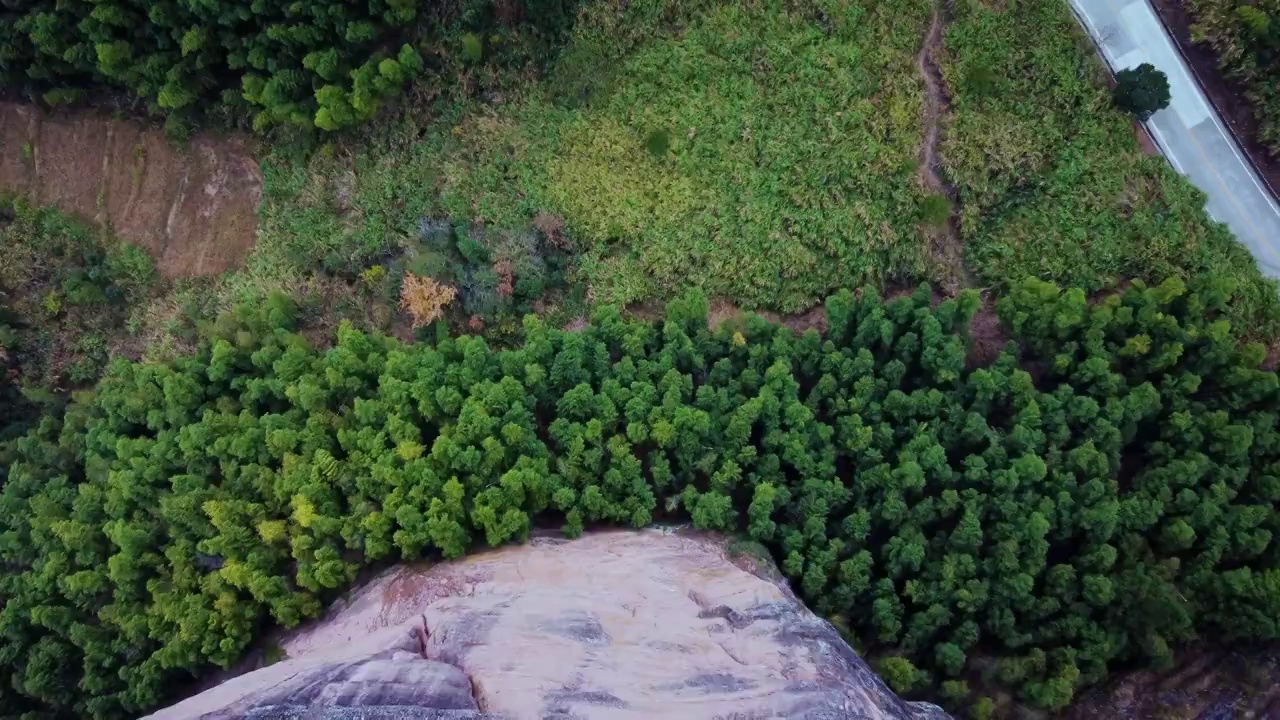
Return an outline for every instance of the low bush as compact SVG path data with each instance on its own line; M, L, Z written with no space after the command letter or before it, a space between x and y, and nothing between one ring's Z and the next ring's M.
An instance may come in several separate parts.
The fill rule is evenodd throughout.
M945 226L951 213L951 204L947 197L942 195L929 195L924 198L921 204L919 213L921 223L932 226Z
M20 201L0 207L0 232L0 245L4 250L4 261L0 263L0 327L7 328L0 338L0 346L16 384L49 387L78 386L96 380L106 365L108 339L122 332L131 309L146 301L158 282L153 263L145 251L129 243L105 241L94 228L71 219L51 208L34 208Z
M1280 521L1280 385L1258 346L1241 346L1222 317L1231 299L1223 286L1170 282L1096 300L1037 280L1016 285L998 306L1011 342L990 367L966 366L966 332L980 299L971 292L931 307L929 288L885 303L871 289L827 299L828 332L799 335L757 317L708 330L706 300L695 295L670 303L661 322L630 321L605 308L581 332L562 332L528 316L523 346L496 351L477 337L441 337L435 345L411 345L342 327L332 348L318 351L292 331L294 310L281 295L220 320L196 355L160 365L115 360L98 387L5 448L0 513L0 705L8 713L135 718L196 673L235 662L268 622L294 626L350 584L364 564L430 556L458 557L474 547L522 540L534 526L559 525L571 537L600 522L641 527L657 520L690 520L701 529L744 532L767 547L810 604L889 662L900 685L987 713L989 700L962 697L966 681L1006 686L1030 704L1053 710L1118 664L1167 661L1173 648L1194 638L1265 640L1280 637Z

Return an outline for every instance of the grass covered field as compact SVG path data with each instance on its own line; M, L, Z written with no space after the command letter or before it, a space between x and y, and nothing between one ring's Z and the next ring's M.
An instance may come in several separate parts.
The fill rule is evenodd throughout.
M342 224L317 201L296 169L278 168L269 177L267 229L298 240L313 238L317 247L376 252L395 232L412 233L420 217L428 214L515 228L542 211L563 217L581 252L581 269L593 299L626 303L661 297L691 284L754 306L796 311L808 308L829 289L843 283L928 277L934 274L917 220L926 192L915 179L923 84L912 62L931 11L927 2L915 1L880 5L812 4L799 11L774 2L711 6L678 25L666 20L682 11L676 4L633 3L622 13L611 3L591 7L547 81L519 89L501 102L474 102L428 126L423 141L385 153L359 152L350 162L361 182L355 200L364 222L353 247ZM606 40L618 28L645 29L643 40L615 43ZM324 176L343 171L322 159L311 169Z
M958 0L946 35L947 63L943 71L953 92L952 111L943 151L947 173L960 192L967 262L984 284L1002 286L1027 274L1097 291L1119 278L1183 276L1208 272L1236 279L1246 310L1266 319L1277 290L1260 276L1249 253L1226 228L1206 217L1200 192L1176 174L1162 158L1143 154L1127 118L1111 109L1105 74L1089 42L1063 3L1049 0L1012 0L1002 11L975 0Z
M1110 107L1105 72L1064 4L1055 0L955 1L943 12L940 44L931 52L945 86L937 106L939 175L955 196L952 231L945 230L947 204L921 180L930 111L920 55L935 7L925 0L718 3L642 0L588 4L568 44L547 68L459 64L457 87L359 138L334 143L306 156L279 151L268 160L260 246L237 287L248 291L300 282L317 266L350 278L390 258L423 255L423 228L450 223L483 229L488 237L527 231L531 224L554 223L575 255L566 279L584 302L657 303L690 286L749 308L799 313L835 287L868 282L885 286L963 276L979 286L1002 289L1028 275L1097 292L1130 278L1217 275L1238 283L1237 321L1270 333L1277 325L1275 286L1261 277L1246 250L1204 213L1201 194L1138 144L1131 121ZM947 236L962 252L938 252ZM953 267L962 253L967 269Z

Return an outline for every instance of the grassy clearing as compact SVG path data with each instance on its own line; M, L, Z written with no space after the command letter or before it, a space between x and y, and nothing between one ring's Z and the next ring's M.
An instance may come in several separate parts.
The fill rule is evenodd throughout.
M924 83L914 63L934 6L926 0L713 3L702 0L593 3L582 14L569 43L545 73L462 66L454 93L353 143L326 146L304 159L280 151L267 161L261 239L247 270L226 285L228 303L273 289L313 288L315 268L352 281L364 270L422 254L425 227L445 223L481 227L486 238L526 232L535 217L556 219L577 259L563 278L592 302L658 302L691 285L746 307L800 312L833 287L871 282L885 285L954 275L929 253L940 210L919 179ZM1201 195L1157 158L1143 155L1127 119L1108 106L1104 70L1065 7L1055 0L1021 0L998 7L958 0L939 57L952 97L941 148L945 176L957 189L967 264L979 283L1001 289L1028 274L1097 292L1133 276L1150 280L1208 274L1232 278L1241 286L1235 319L1268 332L1278 327L1274 285L1260 278L1246 250L1203 212Z
M943 151L947 174L960 193L968 265L984 284L1003 288L1027 274L1096 292L1128 277L1157 278L1209 274L1232 278L1239 284L1238 320L1275 328L1276 286L1260 276L1248 251L1203 211L1203 196L1159 158L1143 155L1127 118L1110 109L1105 73L1088 40L1064 4L1055 0L1012 0L1000 8L972 0L958 0L945 37L947 60L943 73L955 93Z
M832 3L809 14L773 8L716 8L678 38L662 39L639 50L624 64L623 80L589 112L571 120L549 168L548 198L587 239L600 270L593 272L592 283L614 287L640 269L663 295L689 282L749 305L800 311L837 284L928 274L926 248L915 221L925 194L915 181L922 81L911 64L929 15L927 3L909 2L865 8ZM636 140L654 131L671 132L670 152L654 158ZM630 247L611 253L613 243Z
M269 163L263 231L267 254L283 249L295 260L361 261L402 246L424 216L462 219L504 228L518 226L542 211L562 216L580 251L579 280L590 285L592 299L625 303L663 297L690 284L752 307L804 310L834 286L932 276L924 232L916 226L927 195L916 180L922 82L912 63L929 16L928 2L913 0L892 5L834 3L789 7L775 1L713 7L691 15L678 3L598 4L583 16L573 41L547 79L498 105L467 103L427 127L420 143L313 160L309 173L292 161ZM337 180L353 170L359 180L345 212L334 199ZM617 45L602 40L618 32Z

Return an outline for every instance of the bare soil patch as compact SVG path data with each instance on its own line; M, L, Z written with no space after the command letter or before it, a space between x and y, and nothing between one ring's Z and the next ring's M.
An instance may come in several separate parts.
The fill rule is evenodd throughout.
M259 165L242 139L203 135L194 139L187 150L173 147L158 130L93 113L45 113L32 105L0 102L0 193L23 196L36 204L53 205L113 231L118 237L141 245L151 253L161 274L171 278L216 274L237 267L254 244L257 228L257 210L263 188Z
M948 198L950 212L946 224L932 233L932 253L945 274L944 289L948 294L954 294L959 288L973 286L974 281L964 264L963 245L960 234L958 193L944 178L938 149L941 138L942 121L950 109L950 97L939 69L938 54L943 52L942 35L944 16L943 10L935 10L917 58L917 67L925 83L926 89L923 113L924 134L920 150L920 181L930 192Z
M707 320L709 329L714 330L727 323L739 324L744 322L750 314L759 316L773 323L785 326L798 335L810 329L814 329L821 333L826 333L827 323L824 305L820 303L802 313L788 315L766 310L745 311L725 298L712 298L709 303ZM624 311L631 317L648 323L664 318L663 306L659 303L646 303L627 306ZM570 328L566 326L565 330L580 330L585 324L579 327Z
M1217 55L1210 47L1193 43L1190 30L1193 20L1183 0L1152 0L1152 5L1161 21L1172 37L1199 83L1243 150L1263 177L1273 196L1280 190L1280 157L1270 152L1258 139L1258 123L1242 88L1228 80L1219 68Z
M967 363L970 368L979 368L991 366L1000 354L1008 340L996 312L993 299L987 296L978 312L971 321L969 326L970 346Z
M1273 340L1267 345L1266 352L1263 362L1260 367L1264 370L1275 371L1280 364L1280 340Z
M754 311L755 314L771 322L785 326L798 335L810 329L814 329L824 334L828 326L824 306L820 304L803 313L790 315L784 315L769 311ZM723 299L715 299L710 302L708 313L708 325L713 330L726 323L738 323L743 321L749 313L740 309L732 303Z

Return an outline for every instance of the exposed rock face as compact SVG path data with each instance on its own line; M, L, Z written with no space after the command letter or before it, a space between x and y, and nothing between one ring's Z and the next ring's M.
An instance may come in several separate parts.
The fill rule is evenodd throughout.
M151 716L157 720L192 718L455 718L645 720L656 718L933 720L948 716L933 705L903 702L892 693L826 622L815 617L783 586L733 564L718 538L652 531L596 533L578 540L544 539L425 569L399 567L380 576L331 611L326 619L293 634L282 644L290 659L234 679Z

